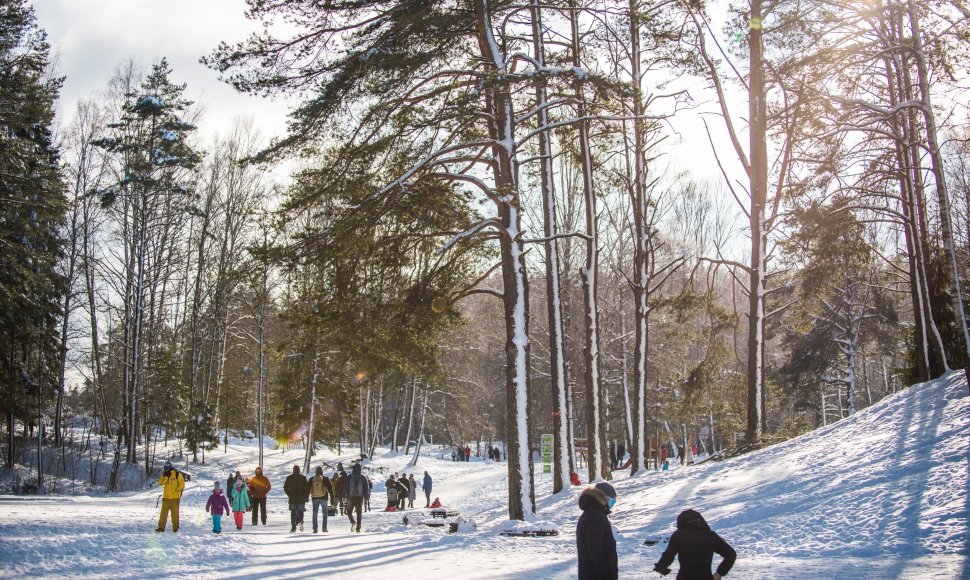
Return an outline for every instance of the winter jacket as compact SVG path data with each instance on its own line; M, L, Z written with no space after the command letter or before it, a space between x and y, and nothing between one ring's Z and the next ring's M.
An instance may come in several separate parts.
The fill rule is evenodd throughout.
M227 478L225 488L225 492L227 499L231 501L234 486L236 478L235 475L231 475Z
M220 489L213 492L208 499L205 507L206 511L212 515L220 516L229 514L231 510L225 496Z
M185 486L184 479L181 473L174 469L171 469L168 476L164 471L158 481L158 485L163 486L163 499L180 499Z
M236 486L233 491L232 508L233 512L244 512L252 506L249 497L244 486Z
M416 482L412 476L408 479L409 489L409 499L412 501L416 499L417 486Z
M737 556L736 551L714 532L699 513L693 510L686 510L677 517L677 530L672 534L667 547L653 569L660 572L668 569L676 555L680 565L676 580L711 580L713 576L711 569L714 553L721 555L723 559L716 571L722 576L726 576L735 562Z
M432 479L429 474L425 474L424 476L422 489L424 490L426 494L430 494L432 490Z
M284 491L288 498L289 504L306 504L309 498L309 482L304 476L298 473L293 473L286 478L284 485Z
M345 489L346 483L346 474L343 472L338 472L334 477L332 481L335 499L338 500L342 498L346 497Z
M323 475L314 475L309 479L310 495L314 500L325 499L329 500L334 497L334 490L329 478Z
M253 477L249 479L249 490L253 499L262 499L266 498L268 493L272 487L268 479L263 474L261 469L257 468L256 473Z
M407 478L402 477L397 480L397 483L399 494L408 497L410 493L410 487Z
M399 491L396 482L393 478L389 478L385 483L387 494L389 501L393 502L397 501Z
M362 470L360 464L355 464L352 470L352 474L347 478L345 486L348 497L357 497L364 498L367 494L367 483L366 479L361 472Z
M618 560L612 526L608 518L608 497L605 492L595 487L590 487L583 491L579 499L579 506L583 511L577 523L576 536L578 559L578 580L616 580L618 576Z

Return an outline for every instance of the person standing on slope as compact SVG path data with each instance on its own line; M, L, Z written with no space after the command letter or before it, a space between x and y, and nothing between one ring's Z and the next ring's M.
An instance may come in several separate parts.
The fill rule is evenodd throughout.
M248 493L246 491L245 484L242 478L238 478L235 482L233 494L232 504L234 520L237 530L243 529L243 523L245 512L251 508L251 504Z
M416 498L417 486L413 473L409 475L408 480L409 493L408 498L408 508L413 510L413 503Z
M312 518L313 528L313 533L317 533L319 528L323 532L328 532L328 500L334 496L334 490L330 481L323 473L323 466L318 466L315 471L315 475L311 477L309 483L313 514ZM322 527L318 527L318 508L322 508Z
M716 533L712 531L702 516L696 510L688 509L680 513L677 518L677 529L671 536L667 547L654 567L654 571L659 573L663 576L670 573L669 567L676 555L681 567L676 576L677 580L719 580L729 572L736 560L736 551ZM714 552L724 557L716 571L712 576L711 568Z
M224 513L228 515L231 511L225 495L222 492L219 480L215 481L212 495L208 499L205 508L206 512L212 516L213 524L213 531L216 535L221 533L221 519Z
M301 475L299 466L293 466L293 472L286 479L284 483L284 493L288 496L289 507L291 515L291 528L290 532L296 532L297 526L303 529L303 515L305 511L305 505L309 498L309 483L307 479Z
M265 527L267 518L266 509L266 501L267 495L272 488L270 481L264 476L262 468L256 467L254 476L248 480L249 490L252 500L252 525L255 526L259 520ZM261 515L260 508L262 509Z
M403 472L397 481L398 487L398 500L399 502L398 509L402 510L406 509L406 503L410 494L409 484L406 476Z
M576 535L578 562L578 580L618 580L618 560L612 526L609 520L610 511L616 501L616 492L612 485L604 482L585 488L579 498L579 507L584 511L577 522Z
M426 496L426 508L430 507L430 499L432 491L432 486L433 482L431 477L427 471L424 472L423 484L422 488Z
M180 499L185 486L184 478L180 472L174 468L170 461L166 461L163 467L162 474L157 482L163 488L162 505L157 527L155 532L164 532L166 527L169 513L171 513L172 527L172 532L177 532L179 527L179 509Z
M361 472L362 470L361 465L358 463L353 466L351 475L346 479L345 486L348 499L347 512L351 525L351 531L354 531L355 525L357 534L361 531L362 515L362 511L364 499L368 492L368 482ZM356 523L354 517L355 511L357 516Z

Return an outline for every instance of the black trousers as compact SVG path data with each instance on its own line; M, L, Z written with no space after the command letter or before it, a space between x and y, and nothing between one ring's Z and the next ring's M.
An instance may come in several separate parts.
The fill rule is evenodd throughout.
M356 525L356 530L359 532L361 528L362 513L364 498L352 496L348 498L347 513L352 526ZM357 517L355 523L354 512L356 512Z
M261 521L262 525L266 525L266 497L262 498L254 498L251 500L252 508L252 525L257 525L257 521ZM257 518L261 508L261 518Z

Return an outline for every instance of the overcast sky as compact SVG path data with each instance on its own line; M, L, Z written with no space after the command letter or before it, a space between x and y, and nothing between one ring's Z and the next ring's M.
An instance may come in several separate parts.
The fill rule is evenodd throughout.
M173 70L172 82L187 83L186 97L202 105L206 111L198 129L203 140L216 133L226 133L236 117L251 117L267 139L284 131L287 108L286 103L241 94L217 79L217 73L200 64L198 58L209 53L220 41L235 42L241 40L260 25L245 18L245 0L32 0L39 25L46 30L57 62L57 73L66 77L58 107L60 123L69 123L78 102L105 88L117 65L129 56L146 68L166 56Z

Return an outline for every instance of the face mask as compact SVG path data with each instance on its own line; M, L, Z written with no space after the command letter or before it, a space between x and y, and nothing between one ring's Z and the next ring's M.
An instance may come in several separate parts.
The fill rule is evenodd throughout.
M608 500L608 508L611 509L613 508L616 503L616 499L611 497Z

